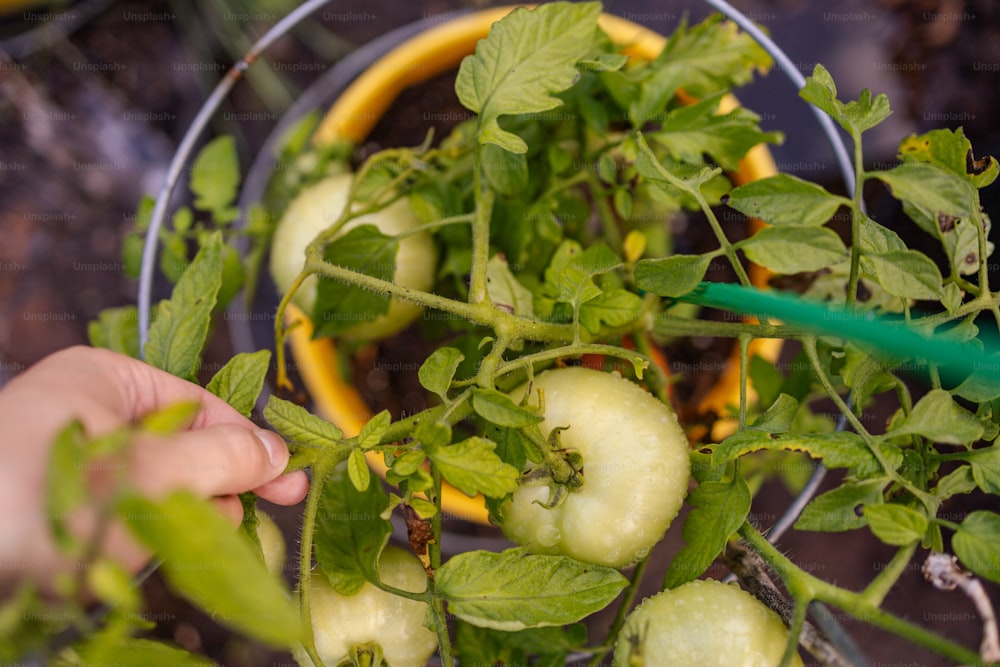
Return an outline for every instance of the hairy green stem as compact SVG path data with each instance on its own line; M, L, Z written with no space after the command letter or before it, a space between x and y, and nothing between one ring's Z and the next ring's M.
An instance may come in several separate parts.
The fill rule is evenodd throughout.
M590 667L599 667L607 654L612 650L614 640L620 632L635 601L638 596L640 585L644 577L649 561L649 555L639 561L634 570L629 585L624 592L624 596L618 608L614 619L607 633L608 641L596 649L588 665Z
M851 208L851 225L850 270L846 298L847 307L852 307L856 303L860 276L860 236L861 224L864 217L863 208L863 193L866 174L864 168L861 136L859 132L851 131L851 136L854 148L854 170L855 174L854 189Z
M319 655L315 643L312 620L311 598L312 588L311 584L313 541L320 499L325 482L337 462L332 455L322 456L312 470L312 477L303 516L299 561L299 598L300 614L304 624L302 646L316 667L324 667L325 663Z
M490 303L487 285L487 269L489 257L490 238L490 223L495 195L491 189L483 185L482 144L477 144L474 155L475 217L472 228L472 254L469 299L470 304Z
M880 606L892 588L903 574L907 565L911 560L919 543L915 541L911 544L900 548L886 566L869 584L861 594L862 600L874 606Z

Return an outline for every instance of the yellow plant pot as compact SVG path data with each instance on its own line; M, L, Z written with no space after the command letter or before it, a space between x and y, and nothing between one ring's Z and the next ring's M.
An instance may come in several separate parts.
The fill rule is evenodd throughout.
M356 143L363 141L402 90L457 67L464 56L474 53L478 40L486 37L491 26L514 9L510 6L480 11L436 25L397 47L374 63L343 92L318 127L314 139L318 145L344 138ZM303 312L289 306L289 323L300 321L289 333L289 343L302 379L319 415L335 424L349 436L355 435L372 414L356 390L342 379L332 341L324 338L312 339L312 325ZM628 45L624 53L637 58L652 61L666 44L664 36L617 16L602 14L600 24L615 43ZM731 406L740 402L738 356L729 363L720 380L699 406L725 415ZM488 524L483 497L470 497L446 484L442 494L443 509L447 514L481 524ZM734 183L741 184L775 174L776 168L767 146L759 145L750 151L736 172L730 175ZM757 339L751 346L751 352L773 361L780 350L780 341ZM369 464L383 476L386 468L379 454L369 453ZM751 267L751 279L760 286L767 280L767 273L759 267ZM721 437L733 428L732 422L722 421L710 436ZM726 96L719 111L728 111L739 104L733 96Z

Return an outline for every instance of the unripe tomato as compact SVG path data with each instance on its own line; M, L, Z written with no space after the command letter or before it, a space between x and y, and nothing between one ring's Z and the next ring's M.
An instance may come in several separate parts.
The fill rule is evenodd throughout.
M666 665L673 667L737 666L742 667L779 667L789 633L777 614L742 589L713 580L695 580L672 590L664 591L646 599L630 613L617 638L613 663L615 667ZM802 667L802 660L796 655L791 664L795 667Z
M558 427L569 427L560 433L562 447L576 451L583 459L583 486L568 494L560 506L551 509L541 506L549 502L550 488L546 480L525 481L501 508L502 529L509 538L537 553L567 555L586 562L615 567L629 565L644 556L659 541L678 512L687 492L690 470L688 442L673 410L637 385L617 375L577 366L546 371L534 379L532 391L544 391L544 419L540 425L543 435ZM518 402L527 388L523 386L511 393Z
M428 607L425 603L411 600L386 592L367 582L356 595L345 596L338 593L319 571L311 577L312 589L311 608L315 644L319 654L327 665L336 665L349 654L352 647L365 644L377 643L381 646L383 657L392 667L424 667L437 647L437 636L423 625ZM426 590L427 578L422 565L411 553L389 546L383 551L380 561L381 580L390 585L409 592L418 593ZM314 665L302 649L296 651L296 659L303 665Z
M275 523L269 516L258 510L257 515L258 520L257 535L260 541L266 566L269 572L280 577L286 561L286 545L283 534Z
M271 243L270 270L278 290L283 293L290 287L304 265L306 247L323 230L330 226L344 211L353 178L352 174L339 174L325 179L302 190L287 208L277 226ZM428 290L433 286L436 268L436 249L429 234L419 233L404 237L399 243L394 281L399 285L419 290ZM377 340L397 333L421 315L421 306L393 298L387 312L368 322L361 322L341 334L342 338L356 340ZM345 225L342 231L364 224L374 224L385 235L392 236L417 228L420 222L410 209L406 198L401 198L380 211L353 219ZM310 276L296 292L293 301L307 313L312 313L316 297L317 276Z

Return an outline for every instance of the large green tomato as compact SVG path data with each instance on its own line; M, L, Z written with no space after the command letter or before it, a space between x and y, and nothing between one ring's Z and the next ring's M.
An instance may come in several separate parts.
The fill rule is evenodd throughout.
M339 174L325 179L302 190L287 208L277 226L271 243L270 270L278 290L283 293L288 290L304 265L306 247L322 231L327 228L340 216L346 205L353 177L349 174ZM428 290L433 286L436 268L436 250L429 233L419 233L406 236L399 243L394 280L399 285L419 290ZM343 332L342 338L354 340L377 340L398 333L421 315L421 306L393 298L387 312L368 322L362 322ZM358 225L373 224L385 235L391 236L412 230L421 224L403 197L380 211L353 219L343 227L343 232ZM296 292L293 301L307 313L312 313L316 297L317 276L310 276Z
M779 667L788 637L788 632L778 615L740 588L713 580L696 580L648 598L630 613L617 638L613 663L615 667L623 667L663 665L673 667L731 666L736 667ZM793 667L802 667L802 660L797 655L791 663Z
M583 485L566 496L561 505L551 509L542 506L549 501L550 489L546 480L524 482L501 508L502 529L509 538L537 553L568 555L582 561L614 567L629 565L647 554L661 538L678 513L687 492L690 470L688 442L672 409L635 384L618 375L579 367L549 370L535 378L532 390L544 392L544 420L539 425L544 435L559 427L569 427L560 433L562 447L577 451L583 462ZM524 396L525 385L511 393L517 402Z
M312 587L311 610L315 643L318 653L327 665L337 665L356 646L377 643L381 648L384 659L392 667L424 667L437 647L437 636L423 625L428 607L425 603L411 600L386 592L367 582L356 595L345 596L338 593L320 572L311 577ZM380 561L380 571L383 582L414 594L426 590L427 576L418 559L409 552L390 546L383 551ZM302 649L296 651L296 659L303 665L314 665Z

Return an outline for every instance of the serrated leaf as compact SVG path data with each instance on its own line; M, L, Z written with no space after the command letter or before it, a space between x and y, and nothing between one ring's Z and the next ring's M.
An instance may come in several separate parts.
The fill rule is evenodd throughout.
M994 582L1000 583L1000 521L1000 515L986 511L975 511L966 516L952 539L952 545L959 559L971 571Z
M388 295L329 279L321 279L317 282L316 299L313 320L316 324L314 337L335 336L361 322L370 321L387 312L391 300ZM352 228L329 244L324 251L324 259L331 264L356 271L375 278L391 281L395 274L399 242L395 237L383 235L375 225L364 224Z
M139 348L138 315L136 306L123 306L125 307L103 309L96 320L89 322L87 332L89 341L92 346L109 349L134 358L140 358Z
M264 411L264 417L282 436L291 443L308 446L321 447L342 446L343 432L333 424L311 413L304 408L286 400L270 396ZM346 448L343 456L347 456Z
M929 526L929 519L919 511L903 505L887 503L864 506L863 513L870 529L878 538L887 544L899 546L904 546L922 539L926 533Z
M579 75L576 64L590 52L596 35L596 21L600 11L599 3L573 3L558 2L540 6L533 10L517 9L493 25L487 38L479 41L474 55L466 57L460 65L455 87L460 103L480 116L478 137L479 143L492 143L514 153L525 153L528 147L520 137L501 128L498 122L500 116L543 112L558 107L563 102L554 94L564 91L574 83Z
M486 497L500 498L514 491L517 487L520 476L519 470L501 460L494 451L496 444L482 437L474 436L460 442L442 447L429 447L427 453L429 457L450 484L471 497L481 492Z
M517 404L506 395L494 390L477 388L473 391L472 400L472 406L476 413L488 421L499 426L513 427L518 428L540 423L544 418L531 409Z
M271 354L269 350L261 350L253 353L240 353L231 358L212 378L206 386L207 390L221 398L244 416L249 417L263 386L269 367Z
M753 236L736 244L751 261L775 272L787 274L820 270L842 261L848 256L848 252L839 236L829 228L797 227L768 227L760 231Z
M424 361L418 372L418 379L422 387L439 396L447 402L447 393L458 367L465 358L460 350L450 347L444 347L436 350Z
M764 132L758 127L759 116L741 107L721 115L715 113L721 98L721 93L670 112L658 130L647 133L647 137L666 148L676 159L692 164L702 164L707 153L716 163L729 170L737 169L740 161L751 147L763 143L781 143L781 134L774 132Z
M292 647L299 641L301 628L298 613L278 579L269 575L264 564L255 556L249 545L233 528L229 521L206 501L197 498L187 491L177 491L158 502L131 495L120 499L118 514L137 539L164 560L161 569L171 588L209 612L215 619L274 646Z
M452 430L450 426L447 422L438 421L430 419L425 419L420 421L413 433L413 438L419 443L429 448L446 446L451 443L452 435Z
M906 162L890 170L872 172L872 176L884 182L890 189L895 198L915 207L931 220L935 222L935 228L940 229L940 219L973 219L976 212L974 208L978 199L976 192L970 185L959 177L945 170L930 164L917 162Z
M890 483L885 477L857 482L847 483L837 488L817 496L805 507L794 525L797 530L805 530L829 532L840 532L860 528L866 525L866 518L858 511L863 507L882 502L883 489Z
M529 665L529 656L533 658L532 667L563 667L570 652L584 647L587 637L586 626L580 623L562 627L533 628L515 632L506 632L480 627L458 620L455 624L454 642L455 651L459 658L459 665Z
M525 154L512 152L492 143L487 143L483 147L480 165L491 188L502 195L513 197L521 196L529 184L529 166Z
M840 207L849 206L851 202L844 198L830 193L818 185L789 174L780 174L757 180L733 189L725 203L729 206L750 217L759 219L775 226L795 226L818 227L829 221Z
M723 550L730 536L736 532L746 519L750 509L751 497L749 489L742 477L736 475L732 481L706 481L701 483L688 495L687 502L693 507L684 522L682 533L685 544L671 563L665 576L664 587L672 589L696 578L706 571L715 559Z
M238 192L240 180L239 165L234 138L230 136L220 136L207 144L198 155L193 164L191 175L190 188L195 197L194 206L200 210L212 212L221 223L233 219L231 205L235 200Z
M973 465L962 465L938 481L934 489L934 495L940 502L956 495L969 493L977 487L978 483L973 474ZM1000 488L1000 475L995 481L994 490L982 489L990 493L996 493Z
M977 486L984 492L995 495L1000 495L1000 446L996 445L987 449L974 451L968 459L971 469L972 476Z
M836 86L830 73L821 65L817 64L812 75L808 77L805 85L798 94L808 102L813 104L829 115L845 129L858 135L880 123L891 114L888 98L882 93L873 98L870 90L864 88L858 100L845 103L838 100Z
M890 230L867 216L863 214L860 223L859 245L863 251L875 254L908 249L905 243L894 231Z
M640 260L633 270L637 288L660 296L671 297L681 297L693 291L703 279L712 260L712 255L674 255L664 258Z
M966 179L976 188L982 188L992 183L1000 172L1000 166L995 158L987 156L981 159L975 159L971 142L965 137L963 128L953 129L936 129L921 135L910 136L900 143L900 155L904 160L926 162L936 165Z
M350 454L347 461L347 468L349 479L357 491L362 492L367 490L371 481L371 476L366 459L362 451L358 449L353 449Z
M958 404L947 391L936 389L930 391L915 404L910 413L900 425L888 432L892 435L912 434L921 436L937 442L960 445L973 443L983 436L983 427L975 415Z
M505 259L500 255L494 255L487 264L487 291L493 303L516 315L530 319L535 319L533 301L533 293L521 284L510 270Z
M362 427L357 437L358 443L360 448L366 450L378 445L391 424L392 418L388 410L382 410L367 421Z
M316 561L334 589L343 595L352 595L358 592L367 581L378 582L378 559L392 532L392 523L381 516L390 501L380 483L373 483L359 491L352 482L346 466L338 466L325 481L319 503L314 540Z
M179 377L196 382L202 354L211 322L211 316L221 284L221 235L216 231L208 236L195 258L181 276L174 288L170 298L159 304L156 318L150 326L148 339L144 347L145 361L151 365Z
M627 585L627 579L615 569L582 563L568 557L528 554L526 550L518 548L496 553L481 551L464 552L451 558L436 572L436 592L447 600L449 611L462 620L478 626L508 631L537 627L563 625L576 622L608 605Z
M907 250L895 250L878 254L865 252L861 257L861 266L866 276L883 287L887 292L896 296L912 299L941 299L943 279L937 266L931 259L919 251Z
M717 447L712 456L713 466L725 463L745 454L763 450L805 451L813 458L821 459L827 468L849 468L862 477L869 477L882 471L880 465L861 437L856 434L845 432L821 433L792 433L772 434L759 431L745 430L737 433L725 439Z
M580 324L592 334L597 334L601 329L602 324L612 327L621 327L635 320L638 316L642 306L642 301L639 296L624 289L619 288L602 291L597 297L582 304L579 313Z

